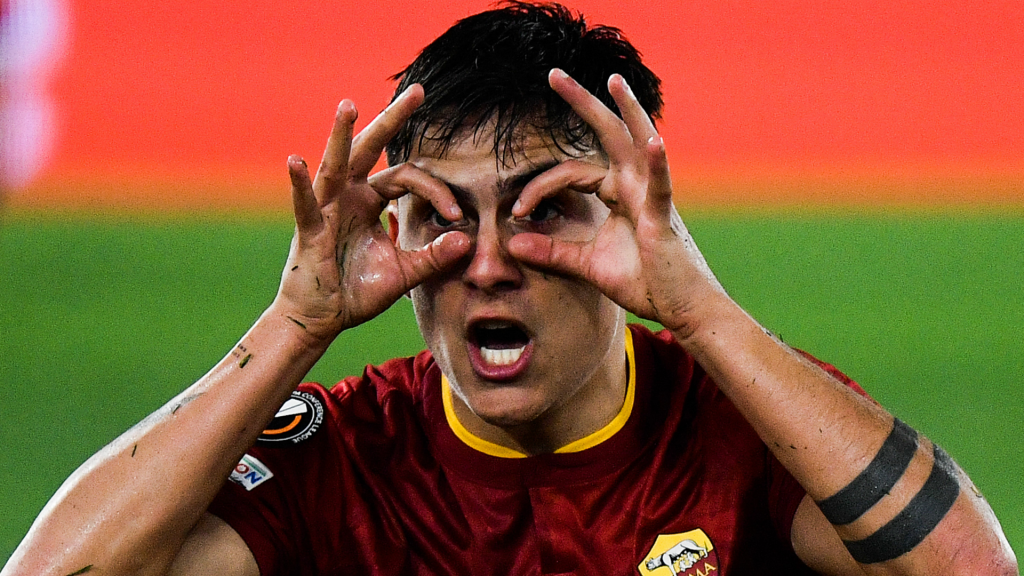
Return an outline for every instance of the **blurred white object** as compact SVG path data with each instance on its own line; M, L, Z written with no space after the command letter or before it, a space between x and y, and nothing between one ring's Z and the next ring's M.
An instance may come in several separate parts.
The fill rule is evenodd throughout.
M0 3L0 188L15 189L27 185L42 169L53 147L55 123L55 107L49 89L49 81L64 52L68 20L67 6L63 0L5 0Z

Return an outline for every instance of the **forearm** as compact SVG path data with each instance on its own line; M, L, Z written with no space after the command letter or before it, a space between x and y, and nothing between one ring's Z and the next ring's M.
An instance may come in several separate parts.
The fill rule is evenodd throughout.
M251 446L266 424L326 348L326 344L309 338L301 327L272 307L258 321L236 347L204 377L88 460L61 487L42 512L4 571L4 576L19 574L71 574L87 566L104 569L104 573L160 573L168 566L188 532L198 520L244 452Z
M688 324L686 333L674 332L677 339L706 371L743 414L776 456L815 499L827 497L846 485L856 474L835 465L842 461L852 470L859 471L870 461L892 428L891 417L882 409L839 382L784 344L762 327L724 294L715 293L707 299L707 306L700 314L701 321Z
M748 420L774 454L819 505L852 554L871 573L957 573L957 568L995 574L1016 573L1012 555L992 511L964 473L937 447L902 423L897 424L885 410L864 398L768 333L726 296L714 297L691 331L676 337L708 372Z

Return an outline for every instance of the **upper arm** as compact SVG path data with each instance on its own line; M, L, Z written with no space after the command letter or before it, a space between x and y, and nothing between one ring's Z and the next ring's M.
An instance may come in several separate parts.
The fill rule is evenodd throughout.
M170 568L169 575L175 576L260 576L259 569L254 557L247 545L238 533L225 522L212 514L206 512L189 534Z
M842 542L839 536L812 499L805 495L799 504L792 523L791 539L794 550L800 559L809 567L819 573L831 576L863 576L864 572L851 556Z

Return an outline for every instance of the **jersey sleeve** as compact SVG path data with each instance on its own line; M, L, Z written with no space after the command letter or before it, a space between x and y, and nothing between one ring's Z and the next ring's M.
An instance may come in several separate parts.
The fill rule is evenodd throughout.
M288 532L288 524L280 516L281 494L268 495L270 488L266 488L255 495L244 494L245 489L229 483L221 491L211 505L208 511L223 520L239 534L250 550L256 560L262 575L279 574L278 566L287 565L286 558L295 554L288 549L288 542L279 536Z
M231 526L247 544L264 576L283 574L314 574L320 572L315 559L331 553L332 543L319 536L325 533L339 533L338 519L320 512L337 505L338 494L330 487L338 485L337 478L344 474L342 448L331 433L331 417L326 408L329 392L318 385L303 384L282 408L256 445L246 453L208 510Z

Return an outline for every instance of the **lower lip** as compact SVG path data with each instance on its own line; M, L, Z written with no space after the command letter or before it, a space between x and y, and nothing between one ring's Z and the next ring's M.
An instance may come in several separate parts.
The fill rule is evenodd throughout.
M468 343L470 361L475 373L483 379L491 381L510 381L520 376L527 368L532 355L533 345L530 341L525 347L518 360L511 364L498 366L489 364L484 361L480 348L474 343Z

